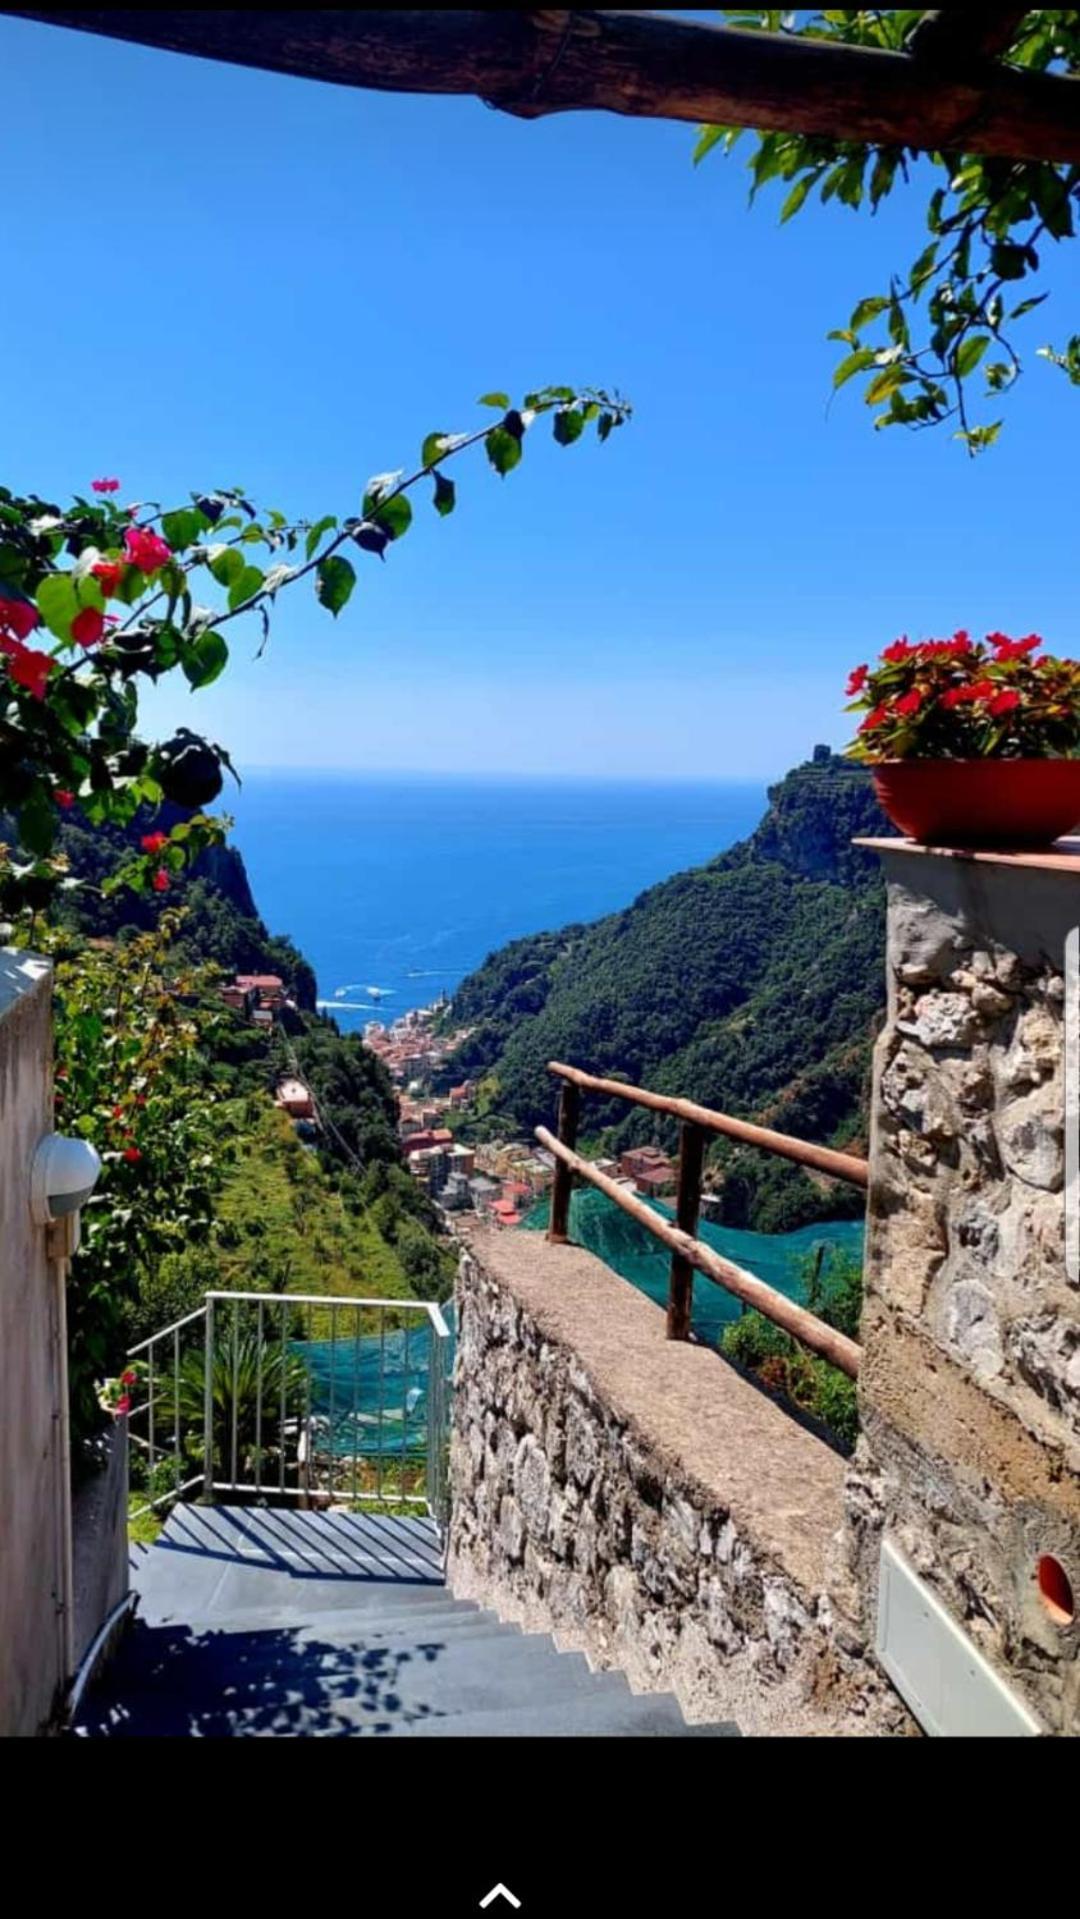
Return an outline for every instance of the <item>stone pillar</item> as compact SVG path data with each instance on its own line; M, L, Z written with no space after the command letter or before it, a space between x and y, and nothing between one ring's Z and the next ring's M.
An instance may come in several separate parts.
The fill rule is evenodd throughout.
M1068 1587L1080 1607L1080 1290L1066 1272L1064 1249L1064 958L1067 933L1080 922L1080 855L960 855L880 841L888 892L888 1012L875 1054L860 1403L863 1431L846 1484L845 1545L867 1636L874 1634L880 1540L887 1533L1003 1679L1050 1733L1080 1733L1080 1620L1069 1620Z

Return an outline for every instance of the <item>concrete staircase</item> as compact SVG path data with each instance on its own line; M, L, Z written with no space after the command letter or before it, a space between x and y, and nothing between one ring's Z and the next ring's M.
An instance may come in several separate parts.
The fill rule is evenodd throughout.
M671 1695L634 1696L621 1673L591 1671L582 1654L559 1652L548 1636L527 1634L446 1590L435 1528L429 1519L239 1508L176 1507L154 1547L133 1550L132 1582L139 1595L138 1619L97 1683L85 1694L73 1731L81 1737L162 1736L711 1736L737 1733L733 1724L688 1728Z

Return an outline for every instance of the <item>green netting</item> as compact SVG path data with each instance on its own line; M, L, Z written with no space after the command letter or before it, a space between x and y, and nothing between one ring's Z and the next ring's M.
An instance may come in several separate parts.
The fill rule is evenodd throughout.
M427 1458L427 1389L432 1336L426 1322L409 1331L388 1332L385 1337L290 1342L290 1350L303 1361L311 1381L311 1413L317 1421L315 1436L317 1451L339 1457L364 1456L396 1458L412 1465Z
M713 1249L790 1298L802 1301L805 1295L804 1271L808 1257L823 1247L862 1260L864 1232L862 1221L833 1221L774 1236L701 1223L698 1236ZM584 1187L572 1193L569 1229L572 1239L662 1306L667 1306L671 1255L640 1225L600 1191ZM703 1277L695 1276L692 1328L699 1337L715 1344L723 1328L741 1316L741 1302ZM522 1225L525 1230L546 1229L549 1209L546 1201L532 1210ZM653 1210L668 1220L675 1218L672 1209L657 1201L648 1201Z

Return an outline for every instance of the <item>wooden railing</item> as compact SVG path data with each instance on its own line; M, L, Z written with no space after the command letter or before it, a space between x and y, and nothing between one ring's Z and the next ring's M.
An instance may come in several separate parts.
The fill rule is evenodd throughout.
M667 1318L667 1337L686 1341L690 1336L694 1274L699 1271L853 1378L857 1376L861 1350L856 1342L697 1239L705 1151L709 1133L719 1134L786 1158L809 1169L866 1189L870 1175L867 1160L740 1120L689 1101L595 1076L559 1062L550 1062L549 1071L562 1081L557 1136L538 1126L536 1138L556 1159L548 1238L560 1244L568 1240L570 1196L575 1175L602 1192L672 1252ZM604 1174L576 1151L582 1094L587 1092L636 1104L681 1120L681 1133L675 1224L670 1223L624 1186Z

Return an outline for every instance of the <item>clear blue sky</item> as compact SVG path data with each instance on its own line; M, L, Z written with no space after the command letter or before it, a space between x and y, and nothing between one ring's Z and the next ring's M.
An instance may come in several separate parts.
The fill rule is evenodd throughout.
M691 164L693 128L587 114L521 123L474 102L354 92L145 50L19 21L2 20L5 302L2 322L6 480L59 497L103 472L120 475L127 497L179 499L192 487L240 481L260 500L294 514L355 511L367 476L411 462L426 431L470 428L482 391L576 381L620 386L635 402L636 420L606 445L557 449L545 434L505 483L473 455L449 521L424 511L388 564L364 563L354 600L335 625L300 588L282 600L269 655L254 664L256 637L234 626L233 665L215 689L159 691L147 723L187 722L230 744L241 764L748 777L779 772L819 740L844 741L841 689L847 668L901 632L1037 628L1063 653L1080 646L1072 537L1078 397L1032 352L1076 327L1077 248L1053 261L1054 299L1024 324L1031 357L999 448L974 465L946 435L876 435L854 386L827 409L835 350L823 335L921 246L921 204L912 195L870 218L815 206L781 230L776 197L749 211L742 159Z

